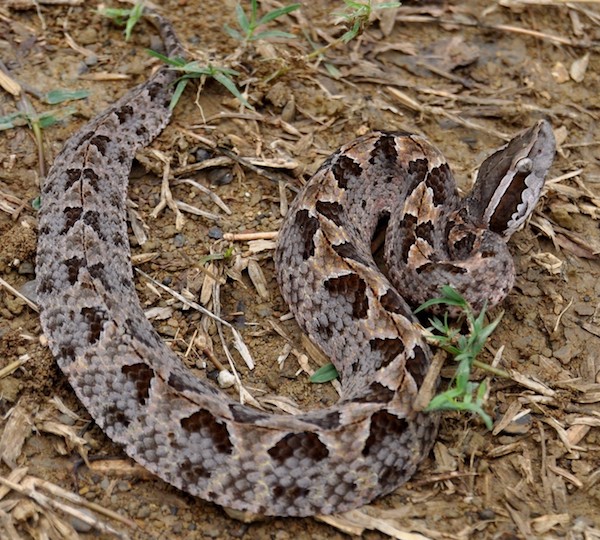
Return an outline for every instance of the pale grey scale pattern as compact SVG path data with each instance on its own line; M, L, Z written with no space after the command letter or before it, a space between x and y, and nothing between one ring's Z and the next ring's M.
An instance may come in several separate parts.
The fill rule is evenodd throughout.
M281 291L302 328L328 354L341 372L345 394L336 406L295 416L268 414L239 405L207 382L191 376L146 320L135 294L127 237L125 205L128 174L136 149L148 144L167 124L171 114L168 106L177 73L163 68L73 135L57 158L42 189L37 265L38 291L42 326L58 364L97 424L135 460L178 488L219 504L260 514L300 516L349 510L390 492L410 478L431 447L437 433L438 417L414 410L413 403L428 367L431 353L421 337L409 308L423 291L434 296L439 285L449 283L460 289L477 306L487 294L496 303L506 294L513 278L512 262L504 241L532 210L555 150L550 126L542 120L490 159L502 165L503 174L487 172L498 189L476 187L489 179L481 176L470 200L461 201L442 155L422 137L401 133L376 132L353 141L332 154L294 202L281 229L275 259ZM381 273L371 254L370 240L381 219L390 216L384 249L390 278ZM169 23L151 11L171 56L183 56L181 47ZM488 231L491 221L502 235ZM493 274L502 268L504 282Z

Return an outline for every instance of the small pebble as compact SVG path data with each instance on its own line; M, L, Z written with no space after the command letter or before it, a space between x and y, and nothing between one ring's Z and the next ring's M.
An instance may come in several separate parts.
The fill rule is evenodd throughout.
M173 242L175 246L175 247L179 248L183 247L186 243L187 241L185 235L179 233L174 236Z
M223 231L218 227L214 226L209 229L208 234L209 238L217 240L219 240L223 238Z
M158 328L158 332L162 335L169 337L175 337L178 331L178 329L171 326L167 324L163 324Z
M271 316L273 312L270 306L266 305L262 305L257 308L257 314L261 317L269 317Z
M591 316L595 314L596 308L593 304L589 303L581 302L583 303L578 303L573 306L574 311L579 315L584 316Z
M151 35L150 40L150 49L156 51L164 51L164 44L161 38L157 35Z
M230 184L233 180L233 175L230 169L219 167L217 167L212 169L208 172L207 177L209 181L212 185L219 186Z
M278 372L270 372L265 376L265 381L267 385L270 389L275 391L280 389L281 385L281 378Z
M149 507L148 505L144 505L139 508L137 512L136 517L140 519L145 519L149 517L151 512Z
M97 56L92 54L85 57L84 61L85 65L90 67L96 65L98 62L98 58Z
M89 26L84 29L78 34L78 43L85 46L97 43L99 39L96 29L92 26Z
M483 509L483 510L479 512L479 518L482 520L491 520L495 518L496 516L495 512L491 509Z
M219 528L213 527L214 528L210 528L203 531L203 536L209 538L219 538L221 535L221 531Z
M17 272L21 275L32 275L35 273L35 269L33 264L32 263L28 261L23 261L18 267Z
M202 148L198 148L194 153L194 156L196 160L196 162L201 162L206 160L210 158L212 155L210 151L206 149Z
M31 280L22 285L19 290L22 294L31 300L35 302L37 298L37 280Z
M127 492L131 490L131 486L129 482L125 481L119 481L117 485L117 491L123 492Z
M87 533L91 531L92 529L92 525L83 521L76 517L74 517L70 520L73 528L79 533Z
M573 357L577 355L579 351L576 350L571 343L567 343L567 344L561 347L553 352L553 356L557 359L564 365L569 363Z
M75 424L75 420L70 416L66 414L62 414L58 416L58 421L63 424L69 426L71 426Z

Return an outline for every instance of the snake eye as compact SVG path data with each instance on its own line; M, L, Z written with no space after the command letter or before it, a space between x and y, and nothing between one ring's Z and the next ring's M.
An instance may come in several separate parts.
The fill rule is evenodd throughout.
M519 160L515 165L515 169L520 173L528 173L532 171L533 167L533 160L530 158L526 157Z

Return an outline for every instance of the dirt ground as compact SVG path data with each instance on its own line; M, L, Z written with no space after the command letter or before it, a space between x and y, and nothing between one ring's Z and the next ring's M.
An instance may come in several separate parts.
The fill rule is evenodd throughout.
M273 276L272 243L229 240L222 233L276 232L281 222L281 196L292 199L294 193L210 148L218 143L243 158L262 160L270 174L299 187L335 147L374 128L420 132L441 148L465 190L477 165L508 137L543 117L552 121L559 147L543 199L529 225L510 240L519 278L502 307L506 315L489 342L484 359L490 362L502 347L499 366L514 373L511 379L492 378L487 409L495 421L492 433L476 417L444 413L437 446L408 484L362 510L326 524L320 519L270 519L247 524L229 517L221 508L181 492L135 467L90 420L45 346L36 312L5 287L0 287L0 367L10 367L0 378L1 430L0 538L263 538L268 539L341 538L353 533L369 538L435 539L600 538L600 267L598 126L600 111L600 11L595 2L576 4L547 1L406 2L401 9L381 11L362 36L345 44L335 41L346 29L334 22L343 2L313 1L268 27L294 33L298 38L251 42L245 49L223 31L223 24L235 26L235 3L174 0L159 3L190 51L201 63L234 68L239 74L236 81L255 110L242 109L236 99L214 80L188 86L169 126L150 148L140 152L129 193L149 241L130 232L136 266L161 283L197 299L215 284L205 276L217 275L221 316L237 326L258 365L251 373L234 350L243 385L265 405L274 394L286 396L299 408L328 405L337 395L330 386L308 384L306 371L319 367L311 357L305 370L298 364L306 350L294 321L279 319L287 312ZM69 136L135 84L143 81L158 63L144 49L161 47L155 29L142 20L127 43L120 29L96 13L97 2L60 1L7 0L0 7L0 58L38 112L57 112L66 105L47 105L38 98L52 89L88 90L89 98L71 102L76 112L43 131L48 165ZM0 132L0 278L16 289L31 295L35 261L36 213L32 202L39 195L40 161L32 130L20 125ZM216 356L223 358L214 326L144 277L137 278L143 308L163 308L154 318L156 328L199 376L217 373L201 352L214 341ZM169 162L173 199L218 215L217 221L184 211L180 230L169 207L154 218L149 215L160 200L165 162ZM24 109L18 98L1 91L0 117ZM180 178L191 179L215 192L232 212L228 216L204 192ZM292 350L281 371L276 362L288 342L291 335ZM232 246L234 255L206 263L206 254L222 254ZM282 4L262 1L261 14ZM248 277L247 264L259 272L253 283ZM76 468L85 452L94 462ZM310 52L329 43L331 47L311 57ZM102 511L115 511L120 521Z

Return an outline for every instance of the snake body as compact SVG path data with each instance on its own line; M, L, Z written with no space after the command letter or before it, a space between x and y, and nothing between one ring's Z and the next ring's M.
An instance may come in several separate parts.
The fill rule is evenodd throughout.
M428 368L431 353L418 330L409 306L437 293L438 286L450 283L474 305L499 302L511 288L515 272L505 241L533 210L554 154L554 141L549 124L542 120L486 160L470 197L460 199L445 159L424 137L402 133L374 132L345 145L328 158L293 203L281 229L275 259L281 291L304 331L329 355L340 373L345 393L335 406L293 416L267 413L242 406L205 381L189 374L178 357L164 344L144 316L134 287L126 224L126 184L135 151L151 142L170 120L169 104L177 72L163 68L73 135L57 157L42 188L37 261L38 296L43 330L62 371L97 424L137 462L178 488L221 505L264 515L301 516L349 510L390 492L410 477L433 444L437 432L438 416L414 410L413 403ZM371 241L377 229L387 224L384 252L387 278L372 258ZM171 56L182 56L182 50L169 23L152 13Z

